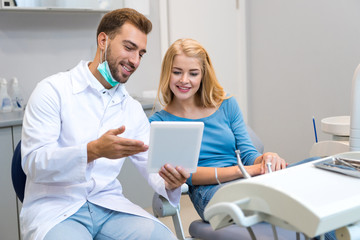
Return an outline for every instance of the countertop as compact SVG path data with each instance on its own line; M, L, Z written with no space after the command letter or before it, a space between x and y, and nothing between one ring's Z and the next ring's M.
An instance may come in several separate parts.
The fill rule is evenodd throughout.
M12 112L0 113L0 127L8 127L13 126L22 125L23 115L24 115L24 111L14 111ZM142 98L134 98L137 100L141 103L144 110L144 111L152 109L155 101L154 99Z
M11 126L22 125L23 115L24 115L24 111L14 111L12 112L0 113L0 127L7 127Z

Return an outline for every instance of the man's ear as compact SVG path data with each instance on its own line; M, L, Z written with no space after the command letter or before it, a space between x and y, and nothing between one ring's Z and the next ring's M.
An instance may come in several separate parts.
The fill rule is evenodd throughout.
M99 48L104 51L106 47L106 45L107 35L103 32L99 33L99 34L97 38L98 42L98 48Z

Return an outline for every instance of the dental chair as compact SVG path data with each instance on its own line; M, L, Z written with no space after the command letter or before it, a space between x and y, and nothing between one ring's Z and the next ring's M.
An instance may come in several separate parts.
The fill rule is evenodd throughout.
M301 235L292 231L277 227L276 228L269 224L264 222L256 224L250 228L246 228L235 225L231 225L227 227L217 230L213 230L210 224L200 219L192 222L189 227L189 234L192 236L188 238L185 237L180 216L180 206L175 208L164 198L156 193L153 195L153 201L152 206L154 215L159 218L164 217L171 216L174 224L175 232L177 238L182 240L189 239L214 240L244 240L251 239L268 240L272 239L283 240L301 239ZM263 143L251 128L247 125L247 130L254 145L258 152L263 153L264 149ZM182 193L187 195L188 187L185 183L182 187Z
M22 168L21 163L21 142L20 140L16 147L13 155L11 169L11 174L13 186L17 196L20 201L23 202L24 197L24 193L26 178L26 176Z

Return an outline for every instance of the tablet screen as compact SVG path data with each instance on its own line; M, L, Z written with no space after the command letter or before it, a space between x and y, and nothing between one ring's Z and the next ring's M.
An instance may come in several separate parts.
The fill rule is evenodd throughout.
M191 173L196 171L200 150L204 126L203 122L195 122L155 121L151 123L147 168L149 172L158 172L162 166L167 163L172 165L173 167L180 166L186 169Z

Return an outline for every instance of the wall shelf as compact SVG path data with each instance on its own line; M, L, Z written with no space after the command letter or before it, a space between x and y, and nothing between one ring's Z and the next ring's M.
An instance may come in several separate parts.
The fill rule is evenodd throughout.
M1 9L0 7L0 11L23 12L60 12L79 13L106 13L110 11L111 10L106 9L102 9L78 8L61 8L51 7L53 8L45 7L34 7L30 8L12 7L2 7Z

